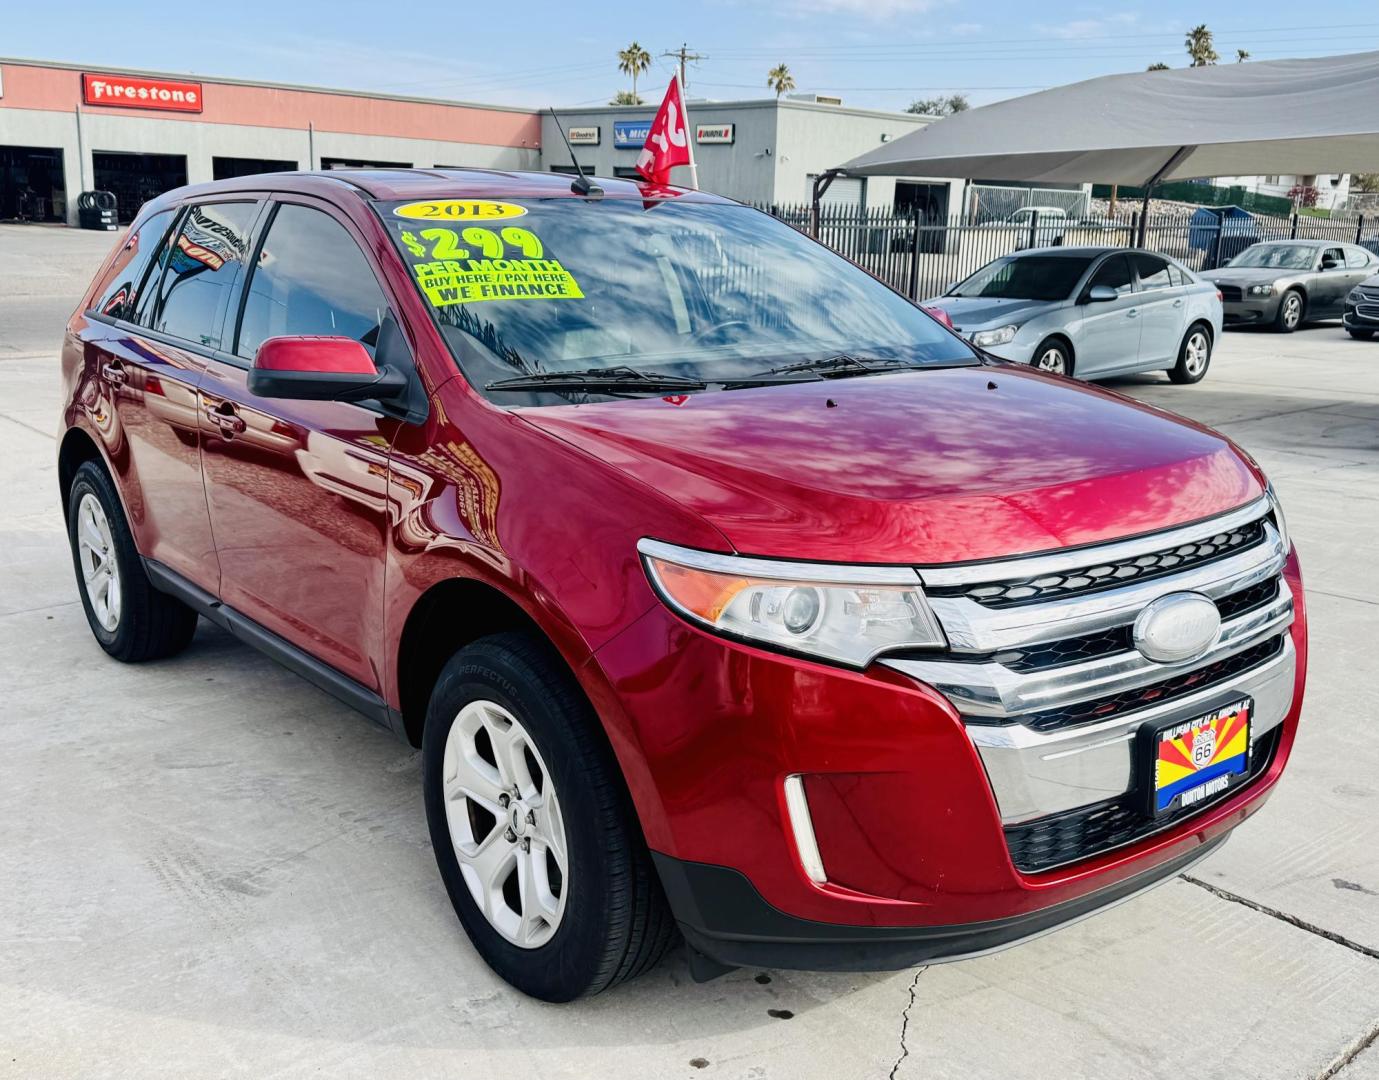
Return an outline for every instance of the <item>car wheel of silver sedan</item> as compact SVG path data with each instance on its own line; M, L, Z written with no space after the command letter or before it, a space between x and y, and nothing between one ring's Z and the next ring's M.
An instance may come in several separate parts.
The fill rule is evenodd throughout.
M1212 339L1211 334L1204 324L1198 323L1190 327L1181 344L1177 364L1167 372L1172 382L1179 384L1191 384L1201 381L1209 367L1212 351Z
M1033 367L1046 372L1062 375L1072 375L1072 362L1067 347L1052 338L1041 343L1033 353L1031 363Z
M1282 296L1275 320L1275 329L1281 332L1290 333L1297 329L1302 322L1305 312L1305 301L1301 292L1295 289L1291 289Z

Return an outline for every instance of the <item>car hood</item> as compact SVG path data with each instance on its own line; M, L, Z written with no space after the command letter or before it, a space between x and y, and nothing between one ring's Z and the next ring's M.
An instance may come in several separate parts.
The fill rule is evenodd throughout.
M738 552L793 559L873 563L936 563L997 557L1110 540L1182 524L1236 508L1262 492L1253 472L1224 436L1096 387L1013 366L945 369L683 396L521 410L523 420L580 448L711 522Z
M1216 270L1202 273L1197 276L1214 283L1247 284L1265 282L1271 282L1283 279L1297 277L1311 272L1306 270L1275 268L1222 267Z
M923 306L943 309L953 322L955 329L967 332L983 328L1004 326L1012 322L1022 322L1059 305L1062 301L1051 301L943 296L923 301Z

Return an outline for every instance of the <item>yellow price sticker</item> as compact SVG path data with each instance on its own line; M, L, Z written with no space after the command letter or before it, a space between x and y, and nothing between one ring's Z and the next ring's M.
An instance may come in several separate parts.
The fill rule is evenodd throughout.
M443 221L493 221L521 217L527 213L527 208L518 204L472 199L451 199L409 203L394 209L394 216L412 219Z

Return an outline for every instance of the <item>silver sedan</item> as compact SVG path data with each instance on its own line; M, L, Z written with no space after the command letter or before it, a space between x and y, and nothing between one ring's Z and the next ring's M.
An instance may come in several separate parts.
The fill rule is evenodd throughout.
M1147 251L1101 247L1054 247L1030 250L994 260L942 296L922 302L947 313L956 330L975 345L1002 358L1086 380L1144 371L1165 370L1175 383L1196 383L1205 375L1222 326L1222 304L1216 288L1173 260Z
M1218 269L1201 275L1216 284L1223 296L1225 317L1227 325L1264 325L1285 333L1295 330L1307 319L1340 318L1348 292L1379 269L1379 256L1356 244L1302 240L1256 242Z

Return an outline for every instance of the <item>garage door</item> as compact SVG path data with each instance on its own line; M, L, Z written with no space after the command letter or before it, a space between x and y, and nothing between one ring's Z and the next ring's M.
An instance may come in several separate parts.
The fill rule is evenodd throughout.
M856 177L836 177L822 197L821 206L839 206L858 207L863 205L865 196L865 179ZM807 204L812 202L815 176L810 174L807 179L805 198Z

